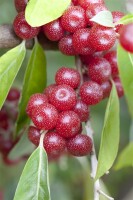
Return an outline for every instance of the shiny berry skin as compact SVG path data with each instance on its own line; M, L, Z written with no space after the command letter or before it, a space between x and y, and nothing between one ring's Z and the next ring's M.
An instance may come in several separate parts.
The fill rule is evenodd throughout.
M40 27L32 27L27 23L25 19L25 15L24 12L22 12L18 13L18 14L14 20L13 24L14 30L17 36L20 37L20 38L25 40L33 38L37 36L40 30Z
M80 120L77 114L73 111L64 111L60 113L57 121L56 129L59 135L60 135L64 138L68 138L72 137L77 134L78 134L78 133L80 129Z
M58 112L54 106L50 104L47 103L47 104L40 105L38 108L33 109L31 118L33 122L38 129L48 130L53 129L56 125L58 117Z
M67 148L68 152L74 156L80 157L81 156L85 156L91 153L92 151L93 144L92 143L92 139L88 136L83 134L79 134L72 138L67 141Z
M6 100L10 101L13 102L11 101L15 101L19 100L20 96L20 91L16 88L11 88L7 96Z
M104 82L108 81L111 75L111 68L110 63L104 58L96 57L94 58L90 61L90 62L88 66L88 74L91 80L98 83L99 84L103 83Z
M73 108L75 106L76 102L76 93L73 88L70 87L70 86L63 84L65 85L59 85L54 88L49 99L50 103L55 106L58 110L63 111L69 110Z
M102 82L101 87L103 91L103 99L107 98L108 97L109 97L112 87L112 85L110 81L107 81L103 83Z
M85 9L92 4L98 3L103 4L104 3L103 0L78 0L78 4Z
M51 84L45 88L43 93L49 98L50 98L51 93L53 90L55 86L58 86L55 84Z
M33 109L39 107L40 105L48 103L48 98L45 94L37 93L35 94L33 94L30 98L27 105L26 110L27 115L31 116L32 114Z
M114 29L112 28L106 27L99 25L98 26L97 24L93 26L90 31L90 40L91 46L95 49L97 50L95 51L105 51L110 49L115 44L116 38L116 34Z
M88 105L83 102L83 101L79 99L78 101L77 99L77 102L73 109L74 112L77 113L77 114L79 117L81 121L82 122L86 122L88 120L89 116L89 109Z
M92 18L101 11L106 10L107 10L107 9L104 4L96 3L95 4L91 4L87 7L86 12L86 17L87 23L89 26L93 26L95 22L90 21L91 17Z
M56 73L55 78L55 80L58 85L64 84L68 85L73 88L74 88L74 89L78 87L80 83L80 75L78 71L77 70L65 67L61 67Z
M117 11L113 11L112 13L113 19L113 23L117 23L122 17L124 17L125 14L123 12ZM115 25L115 30L118 34L123 26L123 24L117 24L119 25Z
M64 34L64 30L61 24L60 19L56 19L58 20L55 20L43 26L43 31L47 38L52 41L56 41L60 40L63 36Z
M76 31L73 35L73 48L74 48L76 53L79 54L84 55L93 54L95 50L90 44L90 29L88 28L83 28L85 29L80 29Z
M117 90L117 93L120 99L124 94L124 92L123 87L121 81L119 77L116 77L113 79Z
M94 105L100 102L103 98L103 91L100 85L92 81L85 81L87 82L83 83L80 89L80 92L81 100L87 104L88 105Z
M122 47L127 51L131 53L133 53L133 38L132 40L133 32L133 23L129 23L131 24L124 25L121 30L120 33L120 35L119 40Z
M40 137L41 133L40 135L40 130L33 126L30 126L28 132L28 138L34 145L38 146L40 141Z
M50 156L53 155L57 155L61 154L64 151L66 146L66 142L64 138L59 135L59 134L54 131L50 131L52 132L47 132L44 138L44 140L43 144L46 151L49 157L50 154Z
M81 28L87 27L85 26L87 25L86 20L85 13L84 9L78 6L72 6L68 8L64 13L61 18L61 23L64 29L69 32L73 33L77 30Z
M14 0L15 7L18 13L19 12L25 11L26 6L28 2L28 0Z
M116 51L111 51L107 52L104 56L104 57L107 61L108 59L108 63L109 62L111 66L112 76L117 76L119 74L117 60L117 55Z
M72 39L72 35L70 35L63 37L59 42L58 46L59 44L59 49L63 54L71 56L72 55L76 55L76 53L73 47Z

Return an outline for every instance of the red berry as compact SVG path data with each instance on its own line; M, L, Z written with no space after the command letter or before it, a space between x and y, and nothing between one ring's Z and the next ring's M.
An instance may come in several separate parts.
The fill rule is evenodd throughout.
M20 96L20 91L19 90L15 88L11 88L7 96L7 99L5 100L11 101L15 101L19 100Z
M93 144L92 145L92 140L89 136L81 134L80 135L76 135L75 137L68 140L67 144L67 148L68 152L74 156L85 156L91 153L92 152L92 148Z
M78 133L80 129L80 120L77 114L73 111L63 111L65 112L61 112L59 115L57 122L56 129L59 134L60 135L65 138L69 138L74 136L74 135L78 134Z
M103 83L102 82L101 87L103 91L103 99L109 97L111 91L112 85L110 81L107 81Z
M74 69L72 69L65 67L61 67L56 73L55 80L58 85L65 84L70 86L75 89L76 88L79 86L80 82L80 75L78 71Z
M9 127L9 117L7 113L3 108L0 112L0 128L5 129L3 130L7 130Z
M76 102L76 91L75 93L74 89L67 85L59 85L55 87L52 92L49 100L51 104L55 106L58 110L63 111L69 110L73 108L75 106Z
M27 23L25 19L25 15L24 12L22 12L18 13L18 14L14 20L13 24L14 30L17 36L25 40L33 38L38 35L39 31L40 31L40 27L32 27Z
M83 101L79 99L78 101L77 99L77 102L74 108L73 109L74 112L77 113L81 121L82 122L86 122L88 120L89 116L89 110L88 105L83 102Z
M131 24L124 25L121 30L120 33L120 38L119 38L121 46L122 46L125 50L130 52L133 53L133 38L132 40L133 32L133 23L129 23Z
M28 0L14 0L14 3L17 11L20 12L25 11L26 6L28 2Z
M55 20L43 26L43 31L45 35L46 35L48 39L52 41L56 41L60 40L63 36L64 34L64 30L61 24L60 19L56 19L58 20Z
M81 28L87 27L86 26L85 12L84 9L78 6L72 6L68 8L64 13L61 18L61 22L63 27L66 31L74 33L77 30Z
M83 28L85 29L80 29L76 31L73 35L73 48L74 48L76 53L79 54L84 55L93 54L95 50L94 49L90 44L90 29L88 28Z
M40 105L38 108L33 109L31 119L32 117L32 120L35 125L38 129L48 130L53 129L56 125L58 117L58 113L56 109L53 105L47 103L47 104Z
M33 109L39 107L40 105L48 103L48 98L45 94L37 93L35 94L33 94L30 98L27 105L26 112L30 117L32 114Z
M95 57L90 61L90 62L88 66L88 74L91 80L98 83L99 84L103 83L104 82L108 81L111 75L111 68L110 64L105 58Z
M90 31L90 40L91 46L95 49L97 50L95 51L105 51L110 49L115 44L116 38L116 34L113 28L105 27L97 24L93 26Z
M50 98L51 94L51 93L53 90L55 86L58 86L55 84L51 84L45 88L43 93L49 98Z
M108 60L111 66L112 76L117 76L119 74L117 62L117 55L116 51L111 51L107 53L104 55L104 57L107 61Z
M98 103L102 100L103 96L103 92L101 86L98 84L92 81L85 81L87 82L83 83L80 89L80 94L82 101L86 103L88 105L94 105Z
M80 58L83 64L88 65L93 58L94 57L99 57L103 56L103 52L99 51L101 52L95 52L91 55L80 55Z
M104 3L104 1L102 0L78 0L78 4L85 9L92 4L98 3L102 4L100 3Z
M117 11L113 11L112 14L113 18L113 22L116 23L123 17L124 17L125 14L123 12ZM115 26L115 30L118 34L123 26L123 24L119 24Z
M101 11L106 10L107 10L107 9L104 4L96 3L92 4L91 4L87 7L86 12L86 17L88 25L93 26L93 24L96 23L89 20L92 18Z
M76 5L74 6L78 5L78 0L72 0L73 5Z
M62 153L65 149L66 145L66 142L64 138L59 135L57 134L59 133L53 132L50 132L46 133L46 134L44 138L44 147L48 155L52 156L54 155L58 155Z
M76 55L76 53L73 47L72 39L72 35L70 35L63 37L59 42L59 49L63 54L68 55Z
M119 98L121 98L124 94L123 86L122 85L121 81L119 77L116 77L113 79L116 87Z
M28 137L31 142L35 145L38 146L40 141L40 130L33 126L30 126L28 132Z

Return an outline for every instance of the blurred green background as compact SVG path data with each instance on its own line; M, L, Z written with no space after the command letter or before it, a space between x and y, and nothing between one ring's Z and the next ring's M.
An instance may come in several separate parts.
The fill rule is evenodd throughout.
M91 184L89 177L89 168L83 161L82 165L74 158L70 158L64 157L57 163L51 163L49 167L50 173L50 180L52 200L93 200L88 198L92 191ZM127 200L125 196L129 193L133 186L133 174L131 168L127 168L116 172L112 169L110 172L110 174L103 177L103 181L109 193L117 200ZM12 200L18 180L19 178L25 163L21 163L18 165L13 167L9 167L5 166L1 161L0 164L0 189L4 190L5 194L4 200ZM70 67L74 67L74 58L65 56L58 52L48 51L50 52L46 52L47 62L48 84L53 83L54 81L54 75L57 69L64 65ZM97 151L98 151L105 110L107 102L106 100L96 106L91 108L91 115L92 125L94 129L95 133L95 140ZM121 135L120 146L119 151L125 147L129 140L129 137L133 134L130 130L130 123L131 125L130 117L128 113L126 104L124 98L120 100L121 106ZM0 0L0 24L5 24L12 23L13 19L16 14L15 8L14 7L13 0ZM107 5L110 10L118 10L126 12L125 7L125 0L106 0ZM28 49L26 58L24 63L15 81L14 85L18 85L18 82L21 89L22 82L24 73L27 63L28 58L31 52ZM4 50L0 50L0 56L6 51ZM84 169L88 169L87 175ZM128 198L133 200L133 198Z

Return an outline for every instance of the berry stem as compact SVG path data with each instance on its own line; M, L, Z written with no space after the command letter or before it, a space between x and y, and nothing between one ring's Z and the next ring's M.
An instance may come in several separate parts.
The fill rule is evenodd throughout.
M39 146L42 148L43 148L43 143L46 132L47 134L47 129L45 132L44 130L41 134Z

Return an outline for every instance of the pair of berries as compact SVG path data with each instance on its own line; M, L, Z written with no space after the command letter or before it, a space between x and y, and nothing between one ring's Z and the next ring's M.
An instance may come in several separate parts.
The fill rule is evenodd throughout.
M63 153L66 148L71 155L78 156L83 156L89 154L92 150L92 143L91 139L86 135L81 134L82 130L82 124L80 123L87 121L89 116L89 110L88 106L85 102L78 98L75 90L77 89L80 83L80 75L77 70L72 69L63 67L57 71L55 78L56 83L49 86L44 90L44 94L35 94L30 97L26 110L28 115L29 115L33 122L36 127L30 127L28 135L30 140L36 145L40 144L39 143L40 135L40 131L45 130L49 131L45 134L44 143L44 147L48 155L51 156Z

